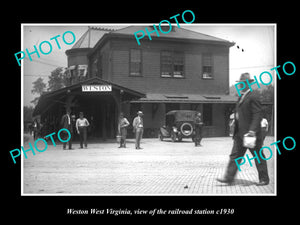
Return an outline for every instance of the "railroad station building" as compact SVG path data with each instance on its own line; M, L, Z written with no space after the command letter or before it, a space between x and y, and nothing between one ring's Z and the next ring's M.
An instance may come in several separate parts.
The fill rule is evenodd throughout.
M97 138L114 138L116 134L118 115L122 111L131 124L138 110L142 110L144 114L144 137L157 137L159 127L165 124L165 115L168 111L181 109L196 110L202 113L204 125L204 136L208 137L225 136L229 135L229 118L236 101L237 97L229 95L229 49L234 43L215 37L173 26L171 31L167 34L161 33L158 38L155 32L151 33L152 41L145 36L141 41L141 45L137 44L134 33L140 30L145 30L145 26L129 26L122 29L110 30L97 27L90 27L66 53L68 64L66 75L70 81L68 86L42 95L34 111L34 115L40 115L42 121L51 121L55 128L66 108L70 108L77 119L80 110L84 112L91 125L89 136ZM153 26L147 26L148 30L153 30ZM127 134L131 135L132 126Z

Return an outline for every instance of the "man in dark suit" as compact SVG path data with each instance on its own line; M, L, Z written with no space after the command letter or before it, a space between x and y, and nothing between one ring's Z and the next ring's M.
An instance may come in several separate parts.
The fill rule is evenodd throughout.
M68 108L67 107L66 114L62 116L61 123L61 127L64 128L68 129L71 135L71 137L69 141L68 140L69 150L72 150L72 144L73 128L73 122L71 116L71 110ZM68 139L68 135L67 132L63 131L63 139L66 140ZM64 142L63 144L63 148L65 151L67 142Z
M254 151L258 154L262 146L263 142L261 131L262 109L258 96L256 91L250 91L249 87L246 82L247 79L249 83L255 80L250 79L250 73L243 73L240 78L239 82L245 82L245 86L246 88L241 91L243 91L236 105L235 112L235 122L233 136L234 141L232 151L230 155L230 158L224 178L217 179L219 182L231 184L233 181L237 171L237 165L235 161L238 157L243 157L247 149L243 144L243 140L244 136L256 137L256 142L254 148L248 148L253 156L255 156ZM259 179L259 183L256 185L269 185L269 179L266 160L260 159L259 158L260 164L255 157L255 163L258 171ZM266 158L265 157L262 151L261 153L262 157ZM241 162L242 158L238 160L238 164Z
M200 143L202 139L202 131L203 123L201 118L201 114L199 111L196 115L195 119L194 120L194 125L195 135L194 139L195 143L195 146L203 146Z

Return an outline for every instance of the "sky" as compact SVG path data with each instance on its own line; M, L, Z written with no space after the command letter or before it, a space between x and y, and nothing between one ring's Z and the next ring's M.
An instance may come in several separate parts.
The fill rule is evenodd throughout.
M229 62L230 74L230 85L234 84L239 77L241 73L248 72L253 76L258 76L264 71L270 71L274 78L274 73L269 70L276 66L276 37L276 30L274 24L201 24L181 24L181 27L201 33L224 39L236 43L235 45L230 48ZM30 52L34 51L34 45L38 47L41 42L48 41L52 44L52 51L47 55L40 54L40 59L33 53L31 62L27 56L21 62L22 66L23 76L24 105L32 105L31 101L37 96L31 93L32 83L40 77L47 83L48 77L55 68L60 67L67 67L67 58L65 51L71 48L76 42L87 30L89 26L98 26L118 29L126 26L122 24L57 24L48 25L36 24L23 24L23 47L19 51L24 51L27 47ZM72 45L65 44L61 38L65 31L71 31L75 34L76 40ZM58 35L61 35L57 39L60 45L61 49L58 48L54 41L49 39ZM72 35L66 35L66 42L72 42ZM46 43L43 46L44 51L48 51ZM262 79L266 84L269 79L267 77ZM171 25L176 26L176 23Z

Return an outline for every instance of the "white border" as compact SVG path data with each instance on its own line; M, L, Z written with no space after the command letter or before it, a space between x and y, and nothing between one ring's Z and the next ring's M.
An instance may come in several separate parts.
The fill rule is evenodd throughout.
M72 194L58 193L40 194L24 193L23 166L24 166L23 159L23 154L21 154L21 196L188 196L192 197L199 196L262 196L277 196L277 150L274 159L275 166L274 171L274 193L264 194ZM128 24L118 23L68 23L64 24L60 23L21 23L21 52L24 48L23 42L24 32L24 26L115 26L152 25L157 23L132 23ZM203 23L205 24L197 23L192 24L182 24L185 26L274 26L274 65L277 66L277 23ZM24 144L24 123L23 119L24 93L24 70L23 63L21 63L21 146L25 145ZM275 142L277 139L277 79L275 79L274 86L274 136ZM177 24L172 23L172 26Z

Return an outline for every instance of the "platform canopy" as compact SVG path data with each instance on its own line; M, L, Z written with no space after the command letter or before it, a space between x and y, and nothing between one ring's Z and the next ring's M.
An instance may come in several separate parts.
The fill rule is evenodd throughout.
M33 116L40 115L48 110L55 104L59 103L65 106L66 102L66 98L71 95L75 96L82 95L91 95L104 94L108 95L110 94L116 96L114 97L119 97L119 103L126 101L136 100L145 97L145 94L105 80L101 79L97 77L93 77L95 78L88 79L77 83L73 85L62 88L55 91L44 93L39 99L38 103L34 109Z

